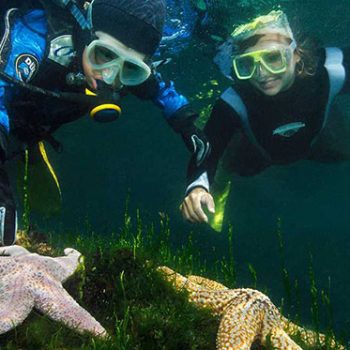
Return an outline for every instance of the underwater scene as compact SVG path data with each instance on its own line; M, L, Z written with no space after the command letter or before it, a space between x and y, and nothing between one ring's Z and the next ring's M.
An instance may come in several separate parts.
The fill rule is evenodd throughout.
M265 349L350 349L350 203L349 175L350 171L350 2L322 0L98 0L90 1L56 0L3 0L0 6L1 23L0 68L0 349L167 349L234 350Z

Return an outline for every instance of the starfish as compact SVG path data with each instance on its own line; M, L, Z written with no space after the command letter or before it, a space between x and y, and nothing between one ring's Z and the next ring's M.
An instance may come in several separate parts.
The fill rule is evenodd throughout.
M230 289L219 283L200 276L189 275L187 278L165 266L158 267L158 269L166 280L172 283L176 290L187 290L189 301L200 307L210 309L213 315L221 316L216 345L217 350L249 350L256 341L265 346L269 344L276 350L302 350L302 348L293 341L290 336L298 336L306 345L311 346L324 345L329 342L328 346L341 350L346 349L338 344L332 339L326 339L325 335L308 330L298 326L282 316L277 308L266 295L256 290L246 288Z
M32 253L20 246L0 247L0 334L7 332L22 323L34 308L56 321L61 322L67 326L81 333L88 332L95 336L99 336L103 337L107 336L106 330L84 309L69 295L62 285L77 269L81 263L81 255L78 251L71 248L64 249L65 256L57 257L53 258Z

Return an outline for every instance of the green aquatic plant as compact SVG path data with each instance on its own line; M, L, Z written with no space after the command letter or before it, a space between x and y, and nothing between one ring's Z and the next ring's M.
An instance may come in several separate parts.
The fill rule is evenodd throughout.
M130 349L214 349L219 318L211 315L207 310L201 310L187 302L187 294L175 292L155 271L156 267L167 264L184 274L195 274L210 277L225 284L231 288L235 288L238 279L233 249L235 245L234 232L231 225L227 233L228 256L218 258L214 265L208 265L198 252L196 232L190 234L187 242L179 247L173 246L169 217L161 212L159 224L145 224L138 210L134 219L126 209L124 217L124 224L119 233L112 233L107 239L92 232L82 235L52 236L50 242L55 248L51 255L59 255L63 246L73 246L85 255L85 267L83 278L79 275L64 286L80 304L95 316L107 330L111 336L108 340L95 339L85 335L78 335L40 315L35 313L19 328L0 337L0 349L7 349ZM321 303L318 310L323 310L324 305L330 305L329 291L321 293ZM251 265L253 284L257 284L258 276L255 268ZM294 290L301 289L298 285L291 289L292 303L299 298L293 296ZM297 334L293 339L299 343ZM331 341L332 332L327 332ZM282 229L280 224L280 232L282 240ZM260 285L263 279L259 276ZM213 254L221 253L214 250Z
M319 312L319 303L318 296L319 292L317 287L316 284L314 271L313 266L313 258L311 253L310 255L310 261L308 270L309 276L310 287L311 307L310 307L313 325L318 332L319 328L319 321L320 317Z
M228 258L225 257L225 256L221 258L220 265L220 271L217 271L217 277L221 278L225 285L229 286L230 288L234 288L236 285L237 280L236 269L236 264L234 259L234 255L233 248L234 250L233 231L233 226L230 224L228 227L227 235L228 249Z
M288 271L286 267L285 254L284 244L282 230L282 219L278 217L277 222L276 233L278 241L278 245L281 263L281 272L284 290L285 296L284 302L285 300L288 308L290 308L292 304L292 289L290 277Z
M23 186L23 213L22 218L24 230L27 231L29 228L29 218L30 212L28 196L28 174L29 156L29 152L27 148L25 149L24 158L25 156L24 163Z
M252 288L256 289L257 287L257 273L255 269L252 264L249 263L248 265L248 269L252 278L253 282Z
M324 332L325 336L324 345L321 345L321 340L317 339L318 345L317 349L335 349L331 342L335 339L332 304L330 296L331 294L331 289L330 276L328 279L328 283L327 290L321 289L317 286L313 264L313 256L310 252L309 259L309 264L306 268L308 273L310 305L310 315L312 327L317 333L321 331L321 324L327 325ZM301 293L298 281L296 278L293 284L287 269L287 267L285 256L285 245L283 237L282 223L282 219L278 217L277 224L277 228L276 232L281 264L281 272L284 291L284 296L281 303L281 310L290 312L291 310L295 310L293 315L288 314L288 318L292 316L296 323L300 323L301 313L302 315L301 304ZM347 332L344 334L340 335L339 339L344 339L349 337L349 333ZM307 347L306 345L305 349L314 349L311 347Z
M196 105L199 111L199 117L196 121L196 126L202 129L205 125L208 120L215 101L220 95L222 91L222 84L219 80L215 79L211 79L210 81L202 83L201 88L200 86L199 91L194 96L190 98L190 101Z
M118 349L122 350L126 350L130 349L129 344L130 346L131 340L131 336L128 331L130 320L131 322L130 313L130 309L131 308L127 307L123 316L120 320L116 314L115 316L116 320L115 333L116 342L118 345Z

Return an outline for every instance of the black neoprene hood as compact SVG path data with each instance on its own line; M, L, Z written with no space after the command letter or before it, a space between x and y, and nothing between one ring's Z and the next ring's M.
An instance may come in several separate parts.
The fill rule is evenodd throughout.
M152 56L156 50L161 39L166 13L166 5L164 0L95 0L92 5L92 23L94 32L101 31L107 33L120 41L125 45L148 56Z

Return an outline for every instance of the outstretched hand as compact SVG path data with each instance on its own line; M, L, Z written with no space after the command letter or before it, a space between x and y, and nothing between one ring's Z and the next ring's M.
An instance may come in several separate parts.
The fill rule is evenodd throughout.
M210 193L208 193L204 188L197 187L190 192L186 197L180 206L180 209L184 218L189 221L193 223L197 223L204 222L208 223L208 218L203 209L206 208L210 213L215 214L215 204L213 198Z

